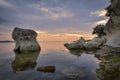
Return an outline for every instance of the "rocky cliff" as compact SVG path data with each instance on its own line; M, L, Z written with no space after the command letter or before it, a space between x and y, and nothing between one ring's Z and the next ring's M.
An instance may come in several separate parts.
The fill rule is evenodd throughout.
M98 37L96 37L93 39L89 41L85 40L84 39L84 38L81 39L73 42L73 43L68 44L67 42L65 45L65 47L69 49L74 49L78 48L83 49L83 48L88 49L102 48L103 45L106 45L112 47L120 47L120 0L110 0L110 4L111 3L106 9L107 11L106 16L110 18L109 19L107 23L105 24L107 25L102 26L104 25L99 25L94 28L93 33L93 34L97 34Z
M107 12L106 16L110 18L109 19L107 23L106 24L105 30L106 32L107 40L106 45L114 47L120 47L120 0L110 0L110 2L111 4L106 8Z

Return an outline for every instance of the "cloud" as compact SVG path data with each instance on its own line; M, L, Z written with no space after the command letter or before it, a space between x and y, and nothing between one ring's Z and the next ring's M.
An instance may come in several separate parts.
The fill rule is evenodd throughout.
M81 37L83 37L88 40L93 38L95 36L90 33L86 33L86 32L81 34L69 33L51 33L45 32L47 33L41 33L41 30L40 33L39 33L37 38L39 42L40 41L73 41L77 40Z
M66 18L73 17L73 13L62 8L49 8L43 7L38 9L44 13L43 16L47 18L49 18L55 20L63 18Z
M9 7L14 7L12 5L5 0L0 0L0 6Z
M97 15L99 17L105 16L106 12L106 10L98 10L90 13L93 15Z
M29 28L36 30L37 30L38 33L43 35L46 34L54 34L54 36L57 36L66 35L67 32L67 36L78 36L82 34L83 36L84 31L86 31L90 33L92 30L91 28L92 24L97 23L104 22L106 21L100 21L105 19L103 16L103 12L95 12L104 8L105 8L107 0L100 0L99 2L96 0L57 0L0 0L0 32L8 33L9 32L13 32L11 31L15 28L13 27ZM93 12L91 17L91 11ZM10 33L9 35L11 36ZM86 36L85 34L84 36ZM87 37L89 37L88 35ZM69 39L71 39L70 37ZM6 24L3 24L4 23ZM47 39L47 36L46 37Z
M103 24L105 25L109 19L110 18L106 18L106 19L98 21L95 23L96 25Z
M39 30L34 30L39 34L46 34L47 32Z
M64 33L64 35L68 36L72 36L71 37L73 36L80 37L84 35L80 34L74 34L68 33Z

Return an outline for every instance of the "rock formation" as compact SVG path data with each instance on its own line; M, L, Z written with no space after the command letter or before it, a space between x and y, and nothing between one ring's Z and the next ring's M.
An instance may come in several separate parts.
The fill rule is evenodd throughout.
M96 54L95 53L95 57L97 57L101 62L99 64L100 66L96 71L97 76L101 79L99 80L120 80L120 0L110 0L111 4L106 8L107 12L106 16L110 17L109 18L109 19L105 26L106 40L106 42L104 46L102 46L102 49L98 50Z
M97 49L101 47L105 42L106 41L105 37L99 38L100 37L96 37L93 39L88 41L83 38L80 38L80 40L74 41L75 42L68 44L70 43L65 43L64 46L68 49Z
M38 34L34 31L29 29L25 29L17 28L17 27L13 30L12 37L15 41L16 43L16 45L14 50L17 51L23 52L28 51L39 51L40 49L40 47L36 39L37 35Z
M97 25L93 30L92 34L95 34L100 38L105 35L107 34L104 32L105 26L101 24L99 25Z
M106 16L110 17L108 22L107 23L105 29L106 27L107 39L106 45L114 47L120 47L120 0L111 0L111 4L106 8L107 12Z
M77 49L82 48L83 50L84 46L85 41L86 42L84 38L82 36L80 39L69 44L70 43L65 43L64 46L69 49Z
M93 30L92 34L96 34L98 36L96 37L95 37L91 40L85 40L82 36L80 39L69 44L70 43L65 43L64 46L69 49L96 49L100 48L104 43L105 45L106 39L106 35L105 37L106 33L104 32L105 28L104 27L106 26L99 24L101 25L97 25Z
M95 57L99 59L100 61L99 66L100 66L96 71L96 73L99 79L102 80L120 80L120 0L110 0L111 4L106 8L107 12L106 16L110 17L109 18L108 22L107 22L104 27L105 28L99 27L103 25L100 25L95 28L94 29L93 34L97 34L99 36L89 41L87 41L83 39L81 39L85 41L84 42L83 44L81 41L82 40L75 41L74 42L69 44L67 43L64 45L69 49L74 49L79 48L79 50L84 48L88 49L90 48L94 49L97 48L101 48L96 50L98 51L95 52ZM98 34L101 33L103 34Z
M84 49L82 48L89 49L101 48L101 46L105 45L113 47L120 47L120 0L111 0L110 2L112 3L106 8L107 12L106 16L110 17L109 18L108 23L107 21L106 25L99 25L94 28L93 34L97 34L99 36L97 37L96 37L93 39L89 41L87 41L82 38L80 40L74 41L75 42L69 44L67 43L63 46L67 47L69 49L75 49L77 48Z

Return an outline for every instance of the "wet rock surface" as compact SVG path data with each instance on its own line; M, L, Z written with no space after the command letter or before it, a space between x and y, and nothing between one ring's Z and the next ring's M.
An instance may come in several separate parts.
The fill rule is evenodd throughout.
M56 67L54 66L43 66L39 67L35 70L47 73L54 73L56 69Z
M35 31L28 29L26 29L18 28L17 27L13 30L12 37L15 41L16 45L14 50L17 51L21 52L30 51L39 51L40 49L40 47L36 39L37 37L37 33Z
M99 65L100 67L100 68L96 70L96 72L97 76L101 79L99 80L120 80L120 48L112 48L105 46L107 47L105 47L97 52L97 54L94 54L98 56L96 56L100 61ZM99 57L98 55L99 54Z

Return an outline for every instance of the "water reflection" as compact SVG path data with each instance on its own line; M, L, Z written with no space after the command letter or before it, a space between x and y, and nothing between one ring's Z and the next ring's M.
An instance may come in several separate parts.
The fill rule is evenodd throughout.
M101 79L99 80L120 80L120 51L119 53L120 49L120 47L118 50L114 49L109 49L111 48L107 49L109 48L102 50L100 50L99 55L100 56L97 56L100 61L101 59L100 65L99 63L100 68L98 69L96 69L97 76Z
M39 52L35 52L19 53L14 53L13 51L14 45L15 47L14 43L7 43L0 45L1 50L0 51L0 72L0 80L98 80L98 79L95 72L96 72L96 69L99 68L97 60L92 53L92 51L90 52L78 50L71 50L69 51L62 45L66 42L41 42L42 51L39 53L41 53L39 57L38 58ZM13 71L16 73L20 73L18 74L14 74ZM7 48L3 48L4 45ZM36 70L39 68L39 71ZM47 66L50 68L46 68ZM86 54L89 53L91 54ZM78 56L80 57L75 57ZM48 66L53 66L51 67ZM36 60L37 58L37 62ZM6 76L7 74L7 78ZM40 69L41 68L43 69Z
M95 54L96 52L96 50L87 50L75 49L70 49L69 51L72 55L79 56L77 57L82 56L80 55L84 53L89 54Z
M13 72L16 72L14 73L24 71L26 70L35 68L37 64L36 61L37 58L40 52L41 51L36 51L38 52L23 52L25 53L21 52L23 53L17 52L15 52L15 58L13 62L12 61L12 66Z

